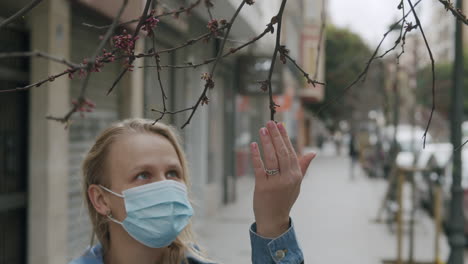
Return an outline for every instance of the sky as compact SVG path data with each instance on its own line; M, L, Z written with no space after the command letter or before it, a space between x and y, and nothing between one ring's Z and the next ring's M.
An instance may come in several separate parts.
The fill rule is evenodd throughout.
M400 1L401 0L330 0L328 8L331 22L337 26L347 28L361 36L372 49L377 46L390 24L401 18L401 10L396 9ZM424 29L425 13L421 13L421 18ZM424 1L420 5L423 9L419 10L420 12L424 12ZM409 6L406 4L405 9L409 11Z

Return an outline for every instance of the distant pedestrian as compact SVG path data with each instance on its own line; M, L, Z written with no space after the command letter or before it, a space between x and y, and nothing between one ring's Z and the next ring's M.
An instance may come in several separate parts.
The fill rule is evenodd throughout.
M319 149L321 150L323 146L325 140L324 135L320 133L317 138L317 144Z
M349 154L351 161L350 175L350 179L353 180L355 176L354 176L356 164L358 159L359 154L357 148L356 148L354 132L350 134L349 147Z

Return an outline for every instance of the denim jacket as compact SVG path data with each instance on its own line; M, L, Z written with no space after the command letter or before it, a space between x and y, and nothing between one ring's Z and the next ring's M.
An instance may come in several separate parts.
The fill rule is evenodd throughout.
M250 235L252 254L252 264L299 264L304 263L304 260L302 252L297 240L292 222L290 222L290 228L284 233L275 239L261 237L256 232L256 223L252 224L250 228ZM70 262L69 264L103 264L102 246L98 244L92 247L91 247L80 257ZM186 256L190 264L216 264L216 263L203 260L193 254L187 253Z

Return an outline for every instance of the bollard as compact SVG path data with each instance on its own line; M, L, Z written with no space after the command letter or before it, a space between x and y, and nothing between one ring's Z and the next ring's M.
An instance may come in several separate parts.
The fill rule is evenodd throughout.
M434 252L435 254L434 259L434 263L438 264L442 263L441 259L440 258L440 245L441 223L441 188L439 184L435 184L434 189L434 205L435 229L435 235Z
M397 264L403 264L402 261L402 257L403 237L403 224L402 220L403 208L402 198L403 194L403 190L404 176L403 171L399 170L398 169L397 175L398 173L397 186L397 204L398 202L397 220Z

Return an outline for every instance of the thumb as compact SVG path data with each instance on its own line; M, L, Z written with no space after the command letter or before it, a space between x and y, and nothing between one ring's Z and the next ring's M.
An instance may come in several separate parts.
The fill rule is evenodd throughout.
M305 174L310 163L316 156L316 153L312 153L314 152L303 155L305 156L300 157L299 163L301 170L303 176L305 176Z

